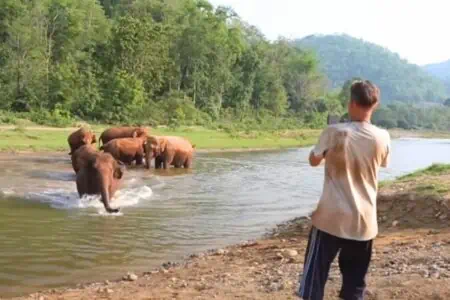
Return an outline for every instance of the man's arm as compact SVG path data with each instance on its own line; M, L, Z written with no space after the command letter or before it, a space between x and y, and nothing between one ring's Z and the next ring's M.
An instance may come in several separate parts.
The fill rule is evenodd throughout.
M309 162L312 167L316 167L316 166L320 165L320 164L324 158L324 156L320 155L321 156L316 156L314 153L314 151L311 151L310 154L309 158Z
M329 147L329 130L327 127L321 134L318 142L311 152L309 156L309 162L312 167L315 167L319 165L325 157L325 155Z

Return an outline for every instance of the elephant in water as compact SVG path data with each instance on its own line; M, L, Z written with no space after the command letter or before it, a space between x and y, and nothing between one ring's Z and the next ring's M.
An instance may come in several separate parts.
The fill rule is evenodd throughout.
M124 138L143 137L148 135L148 129L144 127L114 127L106 130L101 134L100 139L100 140L104 146L106 144L110 141L115 139Z
M84 145L80 147L75 151L73 152L71 157L72 165L73 168L75 172L76 173L85 166L87 161L92 157L99 153L98 151L93 145L89 144L90 145Z
M88 145L96 143L97 141L95 133L89 129L82 127L69 135L68 139L68 143L70 147L70 151L69 155L71 155L79 148L84 145Z
M83 167L78 172L76 176L76 183L78 192L80 197L86 194L89 195L101 195L101 199L107 212L111 213L115 213L119 212L119 208L114 209L110 207L110 203L121 182L124 172L124 166L119 162L114 159L112 155L108 153L99 152L89 156Z
M145 143L146 165L147 169L150 169L150 163L153 158L155 158L155 168L158 169L162 167L166 170L171 165L175 166L175 168L191 168L193 160L195 145L192 145L189 141L184 138L175 136L150 136Z
M120 138L112 140L100 147L99 149L111 154L115 159L120 161L126 164L130 164L134 161L136 161L136 165L142 165L144 157L144 145L147 140L147 136L139 136L141 137L127 138Z

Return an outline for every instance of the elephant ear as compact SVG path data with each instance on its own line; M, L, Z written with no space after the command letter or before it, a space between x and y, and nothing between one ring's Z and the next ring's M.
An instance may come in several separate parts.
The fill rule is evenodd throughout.
M168 140L165 138L160 138L158 142L160 148L160 152L162 153L165 152L166 149L168 144Z

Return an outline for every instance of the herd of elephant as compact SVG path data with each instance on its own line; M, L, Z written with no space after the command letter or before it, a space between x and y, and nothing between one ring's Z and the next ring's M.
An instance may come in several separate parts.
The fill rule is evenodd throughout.
M119 208L111 208L110 203L121 182L125 169L125 165L134 164L143 166L145 157L145 168L150 169L151 162L154 158L156 169L162 168L166 169L172 166L176 168L191 168L195 146L184 138L176 136L157 136L148 134L148 129L144 127L115 127L105 130L101 135L98 142L102 144L98 150L94 145L97 141L96 134L91 130L83 127L70 134L68 141L73 169L76 174L76 184L79 196L88 195L100 195L105 208L108 213L119 213Z

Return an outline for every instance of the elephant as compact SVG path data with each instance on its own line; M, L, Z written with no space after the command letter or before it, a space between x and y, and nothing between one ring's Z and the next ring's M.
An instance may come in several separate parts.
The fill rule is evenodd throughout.
M76 174L82 168L86 165L86 163L89 159L90 158L100 152L91 144L87 144L89 145L84 145L80 147L75 151L72 154L71 160L72 162L72 166Z
M189 141L184 138L176 136L150 136L144 145L146 160L146 168L150 170L150 163L153 157L155 159L155 168L158 169L162 167L167 170L170 165L172 165L176 168L191 168L193 160L195 145L192 145Z
M106 144L110 141L114 139L123 138L142 137L148 135L148 129L144 127L140 126L138 127L116 127L110 128L106 130L101 134L100 139L100 140L104 146Z
M144 144L148 138L145 136L139 136L141 137L123 138L118 138L112 140L100 147L100 150L111 154L115 159L120 161L128 165L131 165L133 161L136 161L136 165L142 165L144 157Z
M101 195L101 200L105 208L108 213L116 213L120 211L120 208L111 208L110 203L122 180L124 172L124 166L119 162L115 160L111 154L102 152L98 152L88 158L85 165L78 172L76 176L76 184L79 195L81 197L86 194L89 195Z
M96 136L94 132L84 127L81 127L81 128L75 131L69 135L68 139L68 143L70 147L70 151L69 155L71 155L80 147L84 145L93 144L97 142Z

